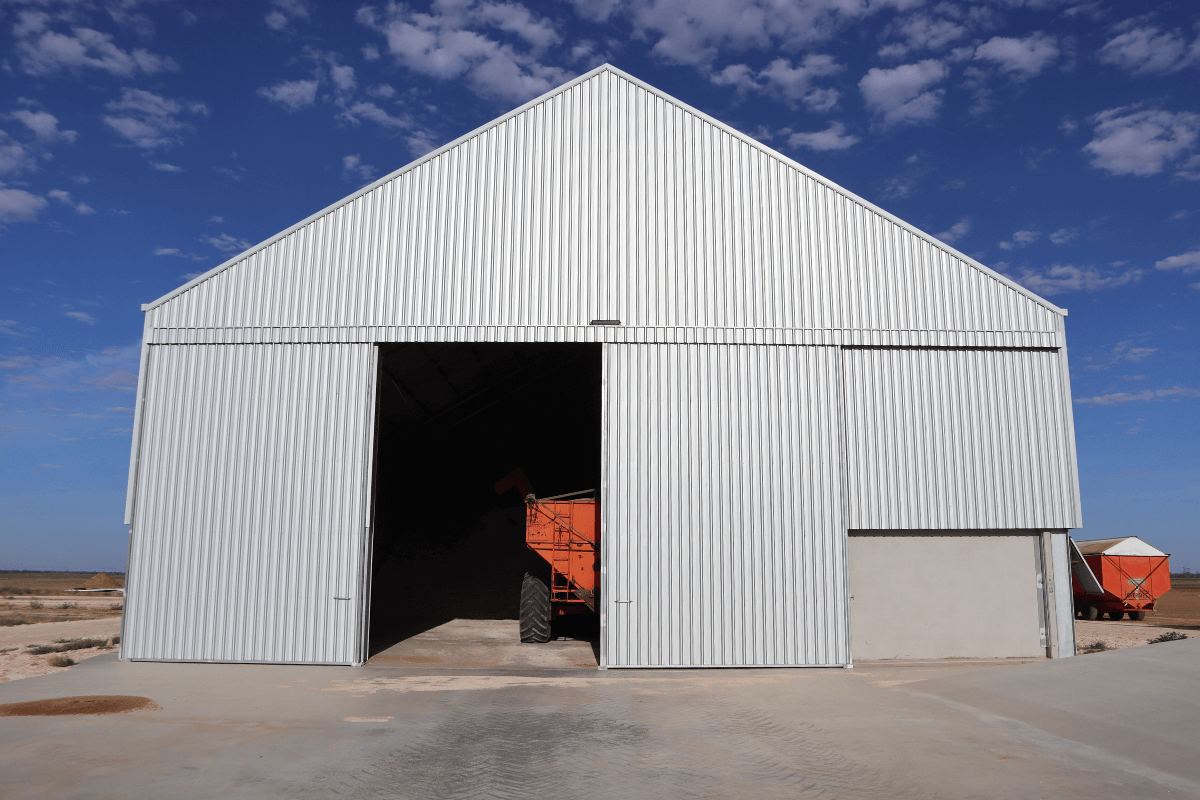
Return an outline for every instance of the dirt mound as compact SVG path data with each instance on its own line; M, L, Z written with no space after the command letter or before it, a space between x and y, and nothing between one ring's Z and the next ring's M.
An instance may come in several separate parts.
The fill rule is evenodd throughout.
M83 588L90 589L121 588L121 584L106 573L99 573L86 581L83 585Z
M139 710L162 710L160 706L149 698L136 696L99 695L97 696L74 696L5 704L0 704L0 717L9 716L48 716L71 715L91 715L121 713Z

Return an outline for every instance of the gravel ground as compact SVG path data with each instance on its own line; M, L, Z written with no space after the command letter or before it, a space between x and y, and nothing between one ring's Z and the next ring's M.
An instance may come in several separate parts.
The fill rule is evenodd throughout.
M27 650L29 645L51 644L60 639L92 638L109 640L120 633L121 616L77 621L42 623L0 628L0 682L2 682L60 671L65 668L51 666L49 662L57 654L31 655ZM90 648L65 653L77 662L110 650Z

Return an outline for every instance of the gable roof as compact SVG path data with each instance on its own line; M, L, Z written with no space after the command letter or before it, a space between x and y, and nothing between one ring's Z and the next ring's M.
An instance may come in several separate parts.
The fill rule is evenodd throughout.
M1065 311L1011 280L920 230L817 174L795 161L721 122L669 96L606 63L555 89L429 153L303 220L186 283L154 301L142 306L143 311L154 310L210 281L236 265L241 264L308 226L352 205L356 201L436 160L469 142L542 104L606 73L617 76L671 106L711 125L753 150L770 158L805 176L826 189L889 222L925 245L1008 289L1046 311L1065 316Z

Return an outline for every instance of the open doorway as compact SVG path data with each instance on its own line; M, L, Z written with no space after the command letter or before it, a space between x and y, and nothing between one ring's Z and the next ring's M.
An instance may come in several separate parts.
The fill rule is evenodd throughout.
M497 496L493 485L519 466L540 497L599 487L601 474L602 352L600 344L403 343L379 345L379 419L376 469L369 651L371 655L454 620L518 620L522 576L548 570L546 563L524 545L524 500L516 489ZM556 632L575 638L598 639L598 619L589 613Z

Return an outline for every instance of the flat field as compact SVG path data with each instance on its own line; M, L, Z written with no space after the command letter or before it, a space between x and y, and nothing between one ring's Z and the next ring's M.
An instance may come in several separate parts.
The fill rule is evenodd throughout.
M1173 588L1157 600L1155 611L1147 615L1145 623L1154 626L1200 626L1200 586L1178 586L1173 580Z
M44 572L26 571L0 571L0 596L17 595L52 595L83 586L84 582L96 575L96 572L68 572L48 571ZM125 577L123 573L106 573L123 587Z

